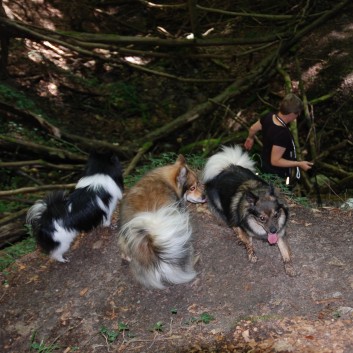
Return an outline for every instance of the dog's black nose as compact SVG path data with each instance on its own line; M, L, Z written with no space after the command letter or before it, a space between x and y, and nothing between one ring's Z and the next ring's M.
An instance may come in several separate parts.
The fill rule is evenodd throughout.
M269 231L270 229L270 233L274 234L277 233L277 228L274 226L270 226Z

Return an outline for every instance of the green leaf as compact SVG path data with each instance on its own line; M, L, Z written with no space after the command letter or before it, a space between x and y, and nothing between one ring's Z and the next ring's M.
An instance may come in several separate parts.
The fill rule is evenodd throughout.
M158 322L153 326L152 331L157 331L162 332L163 330L163 326L164 326L163 322L160 321Z
M216 319L211 315L209 313L205 312L206 313L202 313L200 317L200 318L199 322L200 321L206 324L210 323L213 319L214 320Z
M129 329L128 325L122 322L121 321L118 325L118 328L119 332L128 331Z
M104 336L106 337L109 342L114 342L117 338L119 334L120 333L113 330L109 330L107 327L103 326L100 329L100 333Z

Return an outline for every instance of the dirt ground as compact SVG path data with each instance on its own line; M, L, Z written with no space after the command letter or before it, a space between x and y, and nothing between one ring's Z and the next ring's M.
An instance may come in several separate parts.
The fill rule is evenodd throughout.
M254 242L260 262L253 264L248 263L244 247L239 246L232 231L210 214L206 205L189 205L194 224L194 247L201 257L197 265L198 276L192 283L170 287L165 290L148 290L133 281L128 265L122 263L117 244L117 226L80 235L68 254L70 262L66 264L54 262L38 250L17 262L6 277L6 285L1 285L0 306L1 352L116 352L318 352L351 353L353 344L352 328L353 318L353 263L352 212L329 208L317 210L291 204L288 230L295 268L301 274L294 278L286 276L278 248L259 241Z
M71 262L65 264L53 262L39 250L20 259L5 273L0 273L0 352L13 353L36 352L79 352L90 353L113 352L207 352L268 353L272 352L325 353L351 353L353 349L353 227L352 212L329 208L317 210L291 203L288 230L295 268L300 274L293 278L286 276L280 254L276 247L255 240L255 247L259 260L257 264L249 264L244 247L239 246L232 231L210 214L206 205L189 205L194 224L194 248L201 255L196 267L198 275L194 281L188 284L169 287L165 290L148 290L133 281L128 264L122 263L118 247L116 226L80 235L68 253ZM339 83L342 77L349 77L341 84L342 94L349 108L352 84L348 73L353 52L352 41L352 29L350 11L345 11L341 16L329 21L322 31L303 40L297 52L302 55L302 64L307 73L305 78L312 97L321 96L320 86L326 92ZM320 79L311 71L320 70L320 65L313 66L317 58L328 63ZM114 225L118 217L116 213Z

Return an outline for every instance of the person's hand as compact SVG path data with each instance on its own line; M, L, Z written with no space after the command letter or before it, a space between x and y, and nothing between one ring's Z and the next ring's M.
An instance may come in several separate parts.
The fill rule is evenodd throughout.
M299 164L299 166L302 170L307 171L312 168L312 167L314 164L314 163L306 161L301 161Z
M253 146L254 142L254 138L248 137L245 142L244 145L245 149L247 150L251 150L251 149Z

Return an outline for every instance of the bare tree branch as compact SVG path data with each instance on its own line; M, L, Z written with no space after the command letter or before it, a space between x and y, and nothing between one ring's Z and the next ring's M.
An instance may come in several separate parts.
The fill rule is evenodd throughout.
M0 191L0 197L17 195L20 194L24 194L41 192L51 190L73 189L77 185L75 184L57 184L55 185L46 185L35 187L26 187L14 190Z
M86 162L86 157L79 155L73 153L65 150L60 149L37 144L27 141L17 139L4 135L0 135L0 142L5 141L9 143L33 152L42 153L62 159L69 159L75 161L82 162Z
M36 159L38 160L19 161L13 162L0 162L0 168L19 168L27 166L36 166L34 167L42 166L49 167L53 169L66 170L77 170L77 168L83 168L84 164L79 165L77 164L73 165L67 164L56 164L50 163L40 159Z

